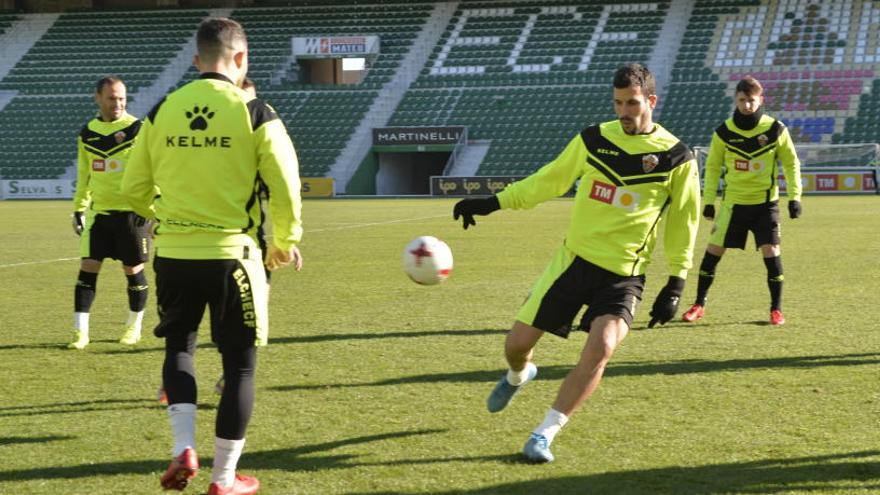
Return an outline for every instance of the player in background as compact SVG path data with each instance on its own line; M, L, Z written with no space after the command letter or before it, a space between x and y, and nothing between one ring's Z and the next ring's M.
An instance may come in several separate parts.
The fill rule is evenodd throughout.
M780 244L781 237L779 208L778 163L781 162L786 182L789 217L795 219L802 215L800 163L787 128L779 121L763 113L763 87L755 78L748 76L738 82L735 94L736 108L732 116L714 131L705 167L703 196L705 204L702 216L715 222L700 268L696 299L694 303L683 315L684 322L695 322L704 316L708 292L714 280L717 266L727 248L745 249L749 230L753 233L756 245L761 251L766 269L771 301L769 322L772 326L786 323L782 311L783 273ZM720 209L716 216L714 204L722 172L725 184Z
M590 332L577 365L568 373L543 421L533 430L522 451L529 462L553 462L550 446L558 432L598 386L612 354L629 331L645 282L645 268L650 260L661 220L665 220L664 249L670 276L653 305L649 327L668 322L675 314L691 263L699 216L699 183L696 163L687 147L651 118L657 101L654 77L647 68L634 63L620 67L613 78L613 105L618 119L588 127L575 136L555 159L530 176L511 185L493 197L461 200L454 206L453 218L462 217L464 228L475 224L473 215L487 215L499 209L526 209L566 193L580 179L566 238L519 311L504 344L509 370L497 383L486 402L489 412L501 412L523 385L535 378L538 369L533 362L537 342L547 332L567 339L576 315L584 305L588 306L578 328Z
M263 181L259 180L257 186L257 192L260 203L261 215L261 220L258 229L257 238L265 263L268 252L268 246L267 242L271 240L271 225L267 222L268 202L268 189ZM257 98L255 84L249 77L245 77L241 85L242 89L253 98ZM163 387L160 387L157 393L157 399L160 404L167 405L167 395ZM225 383L222 373L214 387L214 391L218 394L222 394ZM267 299L270 291L271 271L263 265L266 278Z
M143 270L150 248L149 227L143 218L137 215L119 191L124 171L141 126L141 121L126 112L126 86L118 77L106 76L96 82L94 99L99 113L83 127L77 140L78 154L76 191L74 196L73 229L80 238L81 265L74 293L74 337L68 348L83 350L90 342L89 315L96 294L97 278L105 258L120 259L127 281L129 313L120 342L127 345L134 345L140 340L144 310L148 295L148 284Z
M274 234L265 265L272 270L292 264L299 271L303 261L296 246L302 236L300 186L296 154L282 121L271 107L239 88L248 70L247 40L241 24L226 18L208 18L198 26L196 63L201 77L169 94L148 113L121 189L137 212L156 217L154 266L160 321L154 333L165 340L166 349L162 381L168 397L168 416L174 440L171 464L159 481L165 489L183 490L199 469L195 437L197 393L194 364L198 326L207 305L211 316L211 336L221 355L226 384L216 413L214 462L208 495L253 494L260 488L257 478L235 474L254 404L255 389L256 347L267 342L267 296L262 256L256 239L261 211L256 197L257 181L262 179L271 192L270 207ZM163 193L157 198L149 192L156 185Z

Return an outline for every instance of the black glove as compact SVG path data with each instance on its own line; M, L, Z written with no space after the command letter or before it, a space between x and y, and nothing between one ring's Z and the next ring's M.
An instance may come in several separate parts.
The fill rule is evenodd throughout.
M714 204L706 204L703 210L703 217L704 217L710 220L714 219L715 215L715 211Z
M500 209L500 204L498 199L495 195L483 198L472 198L464 199L456 203L454 207L453 214L454 220L458 220L461 216L463 220L463 228L467 229L469 225L476 225L473 215L488 215L495 211Z
M682 294L685 283L684 279L674 276L670 276L666 285L657 296L650 313L651 319L647 328L652 328L658 323L662 325L671 320L675 315L677 311L681 294Z
M789 215L791 219L795 219L801 216L802 212L801 202L797 200L789 200L788 205Z
M134 216L134 223L136 227L140 228L147 224L148 220L146 218L136 214Z
M72 226L74 231L76 235L80 236L85 228L84 221L84 213L77 211L72 214Z

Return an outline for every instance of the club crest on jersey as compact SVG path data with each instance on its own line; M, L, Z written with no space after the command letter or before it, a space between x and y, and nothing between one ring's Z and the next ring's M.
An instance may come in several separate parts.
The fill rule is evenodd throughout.
M642 168L645 173L649 173L655 169L659 163L659 159L656 155L652 154L642 156Z
M126 133L123 131L119 131L114 134L114 138L117 144L120 144L124 141L126 137Z
M764 134L762 134L757 137L758 144L762 147L767 145L769 141L769 138Z
M95 171L105 171L106 165L104 160L102 159L94 159L96 160L92 160L92 170Z
M589 196L592 199L620 208L632 211L638 204L641 195L634 192L609 184L599 181L594 181Z

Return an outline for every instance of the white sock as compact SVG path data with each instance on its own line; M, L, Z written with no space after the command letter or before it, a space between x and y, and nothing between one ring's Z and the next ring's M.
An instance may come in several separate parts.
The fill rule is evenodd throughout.
M507 380L511 385L516 386L520 386L528 380L530 370L536 366L532 363L528 362L524 368L520 371L516 371L509 369L507 373Z
M129 315L126 323L126 327L134 325L139 328L142 327L142 323L144 314L144 311L129 311Z
M187 448L195 448L195 422L197 406L191 403L179 403L168 406L167 410L173 436L174 440L174 445L172 453L172 457L177 457Z
M552 408L547 413L544 420L533 432L534 433L546 437L549 445L553 440L555 436L570 419L564 414Z
M212 483L216 483L222 487L229 487L233 485L238 461L242 453L245 442L245 439L235 440L231 440L215 437L215 453L212 474Z
M76 312L74 314L74 329L82 331L88 333L89 327L89 317L90 313Z

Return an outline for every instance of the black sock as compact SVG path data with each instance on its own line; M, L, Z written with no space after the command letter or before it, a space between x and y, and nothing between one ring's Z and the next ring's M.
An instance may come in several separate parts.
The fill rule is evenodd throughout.
M705 254L700 266L697 293L695 304L706 306L707 294L714 280L716 267L722 257L709 253L708 250Z
M86 272L81 270L79 273L77 282L75 288L74 307L74 311L80 313L88 313L94 301L96 293L96 281L99 273Z
M783 269L780 256L769 258L764 257L764 262L767 268L768 279L768 286L770 290L771 298L771 310L781 310L783 283L784 280Z
M128 282L128 293L130 311L137 312L143 311L146 305L148 294L148 286L144 271L141 271L133 275L126 275Z

